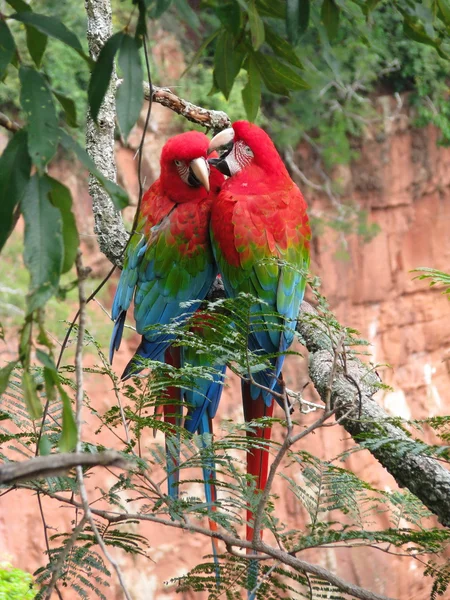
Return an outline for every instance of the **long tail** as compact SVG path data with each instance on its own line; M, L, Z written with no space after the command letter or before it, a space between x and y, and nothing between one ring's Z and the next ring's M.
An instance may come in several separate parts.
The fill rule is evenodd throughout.
M163 406L164 422L174 427L170 432L166 432L165 436L166 442L166 463L168 482L168 493L172 499L178 499L179 493L179 477L180 455L180 434L178 429L181 425L182 411L182 393L180 387L167 387L167 401ZM181 349L176 347L172 347L166 350L164 357L165 363L173 366L179 368L181 364ZM175 401L172 405L170 402L171 399Z
M272 417L274 409L274 400L261 392L261 390L247 382L243 382L242 387L244 418L247 423L256 419L260 419L264 417ZM259 447L255 448L249 449L247 453L247 473L253 476L256 482L256 490L262 491L265 488L268 476L269 462L269 455L268 446L260 442ZM256 439L270 441L271 437L271 427L257 427L254 433L247 431L247 437L248 441ZM258 569L257 561L251 561L248 574L248 585L249 589L254 589L257 583ZM252 510L248 507L247 514L247 522L246 539L251 542L253 538L253 529L252 524L254 517ZM249 592L248 596L249 600L255 599L255 594ZM248 549L246 554L253 554L252 550Z
M226 365L215 365L217 371L211 380L201 378L197 379L192 390L186 390L185 397L189 407L184 426L191 433L196 432L203 436L203 447L208 448L208 437L203 434L209 434L212 442L213 430L212 421L216 414L222 393L225 374ZM202 466L206 502L214 513L217 509L216 475L214 457L211 453L211 457L204 458ZM216 577L217 587L220 583L220 573L218 555L219 551L217 538L211 538L213 555L216 568ZM184 358L189 359L190 364L200 364L204 362L199 355L191 354L187 348ZM209 525L211 532L218 532L217 524L213 519L209 519Z

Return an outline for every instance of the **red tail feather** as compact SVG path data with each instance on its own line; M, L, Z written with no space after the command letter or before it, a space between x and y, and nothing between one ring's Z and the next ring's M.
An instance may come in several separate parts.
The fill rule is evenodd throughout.
M247 473L256 477L256 489L262 491L265 487L267 481L269 465L269 454L268 449L262 448L253 448L247 452ZM266 405L261 395L256 399L252 399L251 394L251 384L243 384L243 395L244 417L246 422L265 417L272 417L274 409L274 402L273 398L270 406ZM247 432L247 439L257 438L270 441L271 437L271 427L258 427L255 433ZM248 523L247 528L247 541L251 541L253 537L253 529ZM247 520L249 524L253 519L253 514L251 510L247 510Z

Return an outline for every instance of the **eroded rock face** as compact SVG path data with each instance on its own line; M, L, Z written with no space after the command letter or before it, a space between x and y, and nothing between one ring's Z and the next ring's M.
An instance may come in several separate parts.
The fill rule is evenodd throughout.
M379 224L381 232L367 245L354 236L348 240L349 260L341 261L334 257L335 235L329 232L315 240L313 247L313 269L322 279L324 292L341 323L357 328L372 345L369 349L374 362L392 366L378 366L378 372L394 391L379 393L379 401L388 412L408 418L418 418L449 413L450 384L447 352L450 344L450 303L440 292L413 278L412 269L425 265L444 270L450 270L450 150L436 146L437 132L430 127L419 131L410 128L403 117L380 136L370 136L361 144L359 160L341 174L348 194L369 211L371 220ZM133 598L169 599L177 597L174 586L163 583L185 572L210 552L209 541L145 522L138 530L150 540L149 560L139 558L132 561L117 553ZM303 552L301 557L321 564L349 580L394 598L424 600L429 597L429 582L412 558L394 558L375 550L328 549ZM0 554L8 553L16 566L33 571L45 562L42 552L45 543L36 501L27 491L9 493L0 499ZM161 147L171 132L171 112L154 104L150 131L145 145L144 172L146 187L159 175L158 158ZM345 431L337 426L319 431L302 442L302 448L329 461L354 444ZM82 171L75 178L65 164L54 167L52 175L62 178L71 189L76 202L76 213L82 232L93 233L86 178ZM350 455L345 464L362 478L381 489L396 489L396 482L366 451ZM117 148L119 181L137 198L136 162L133 157L140 133L138 127L130 139L131 149ZM277 506L277 517L293 527L302 528L308 517L299 502L277 481L274 490L282 497ZM86 375L87 390L100 413L116 402L107 381L95 375ZM219 419L243 420L238 380L231 379L219 410ZM308 381L306 359L294 356L286 361L285 376L287 386L300 391ZM44 508L55 533L66 529L73 514L54 501L44 500ZM85 254L98 273L107 272L108 265L97 252L94 239L87 236L82 239ZM89 421L85 427L86 438L114 447L114 437L104 432L96 437L97 423ZM135 336L117 354L115 370L120 373L138 342ZM112 475L101 473L98 481L88 481L92 495L96 483L104 488L116 483ZM304 190L313 210L327 208L327 201ZM144 448L163 441L159 433L155 441L149 431L142 443ZM121 598L121 593L112 578L108 599ZM193 484L184 488L187 494L202 496L201 486ZM380 514L373 524L377 528L388 526L386 516ZM304 392L308 398L318 400L311 385ZM64 600L74 598L72 592L64 590ZM99 309L95 309L98 319L108 319ZM283 432L275 427L274 436L280 440ZM172 40L165 52L172 56ZM314 417L301 417L306 424ZM96 362L89 356L87 364ZM201 598L198 594L184 598Z

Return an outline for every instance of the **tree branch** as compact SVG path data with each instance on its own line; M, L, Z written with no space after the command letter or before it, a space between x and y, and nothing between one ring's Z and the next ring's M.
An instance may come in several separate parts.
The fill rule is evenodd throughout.
M392 422L392 418L379 406L373 398L380 382L376 373L356 358L347 358L346 374L341 370L334 379L331 396L331 404L336 410L336 416L340 423L356 441L369 437L377 439L388 438L390 441L369 450L394 478L401 487L406 487L423 502L426 507L436 515L443 525L450 526L450 472L435 459L414 453L405 448L405 442L411 441L403 430ZM314 318L315 310L304 301L297 328L310 354L309 374L314 385L324 401L326 395L333 363L333 352L329 338Z
M330 583L342 591L362 600L391 600L387 597L367 590L344 580L324 568L300 559L284 551L260 541L256 545L258 551L285 564L302 573L309 573L315 575L321 579ZM92 513L106 520L110 523L116 523L128 519L148 521L165 526L192 532L222 541L228 548L255 548L253 543L230 535L198 526L193 523L166 519L147 513L120 513L113 511L90 508ZM51 492L43 489L41 492L52 498L79 508L84 507L72 497L66 497L60 494Z
M197 124L217 132L231 126L231 122L227 114L223 111L209 110L193 104L185 99L179 97L168 88L153 86L153 102L158 103L183 116L189 121ZM146 99L150 100L150 89L148 83L144 81L144 94ZM118 85L122 82L118 81Z
M20 130L21 126L17 123L11 120L8 116L3 113L0 112L0 126L1 126L12 132L16 132Z
M0 466L0 484L5 485L12 485L20 481L52 477L65 473L76 466L87 467L102 466L126 468L130 468L130 463L124 459L122 455L114 451L107 451L99 453L60 453L43 456L39 456L26 461L6 463Z
M129 236L125 229L121 214L117 211L107 193L98 182L96 178L90 175L89 180L89 191L93 202L94 228L101 252L115 265L120 265L123 251L128 240ZM116 181L116 168L114 152L115 109L116 74L113 70L111 82L98 116L98 127L87 112L86 149L100 171L112 181ZM112 12L111 3L103 0L87 0L85 4L87 15L87 38L91 57L96 60L101 49L112 32Z

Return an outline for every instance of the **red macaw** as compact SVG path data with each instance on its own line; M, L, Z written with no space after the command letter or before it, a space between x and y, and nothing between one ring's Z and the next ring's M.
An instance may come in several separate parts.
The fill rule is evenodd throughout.
M244 416L247 422L263 417L272 417L275 402L269 390L280 391L280 378L284 358L283 354L293 341L296 321L306 284L305 274L309 265L310 230L304 198L290 176L269 136L260 127L245 121L240 121L215 136L210 143L210 151L225 146L232 148L220 158L208 161L229 177L223 184L217 199L213 204L211 218L211 234L214 253L228 297L235 297L242 292L248 293L261 300L253 305L248 344L251 351L267 356L272 367L252 374L253 384L244 380L242 384ZM247 471L256 478L256 488L263 491L268 477L268 451L263 447L247 451ZM248 437L270 440L271 427L258 427L255 433L247 433ZM247 540L253 539L252 512L248 511Z
M134 375L144 368L143 359L163 361L178 367L187 364L202 366L202 356L183 348L169 348L176 336L158 329L158 324L167 325L175 321L181 324L193 315L208 292L217 274L209 237L210 208L225 177L214 168L210 169L206 159L209 139L201 132L188 132L173 137L164 146L161 156L161 176L143 196L138 224L127 248L124 264L112 307L112 318L115 322L110 345L110 362L120 345L127 311L134 296L134 314L137 331L143 336L134 356L125 369L122 380ZM225 365L216 365L216 372L211 379L197 378L192 389L182 391L171 387L166 393L175 402L164 406L165 421L172 425L181 425L183 398L189 407L185 423L187 431L212 434L211 421L215 414L221 394ZM178 498L179 452L169 452L170 440L166 435L168 490L171 497ZM205 491L208 502L214 502L216 494L211 492L211 481L215 479L214 465L209 462L204 467ZM179 304L196 300L187 307Z

